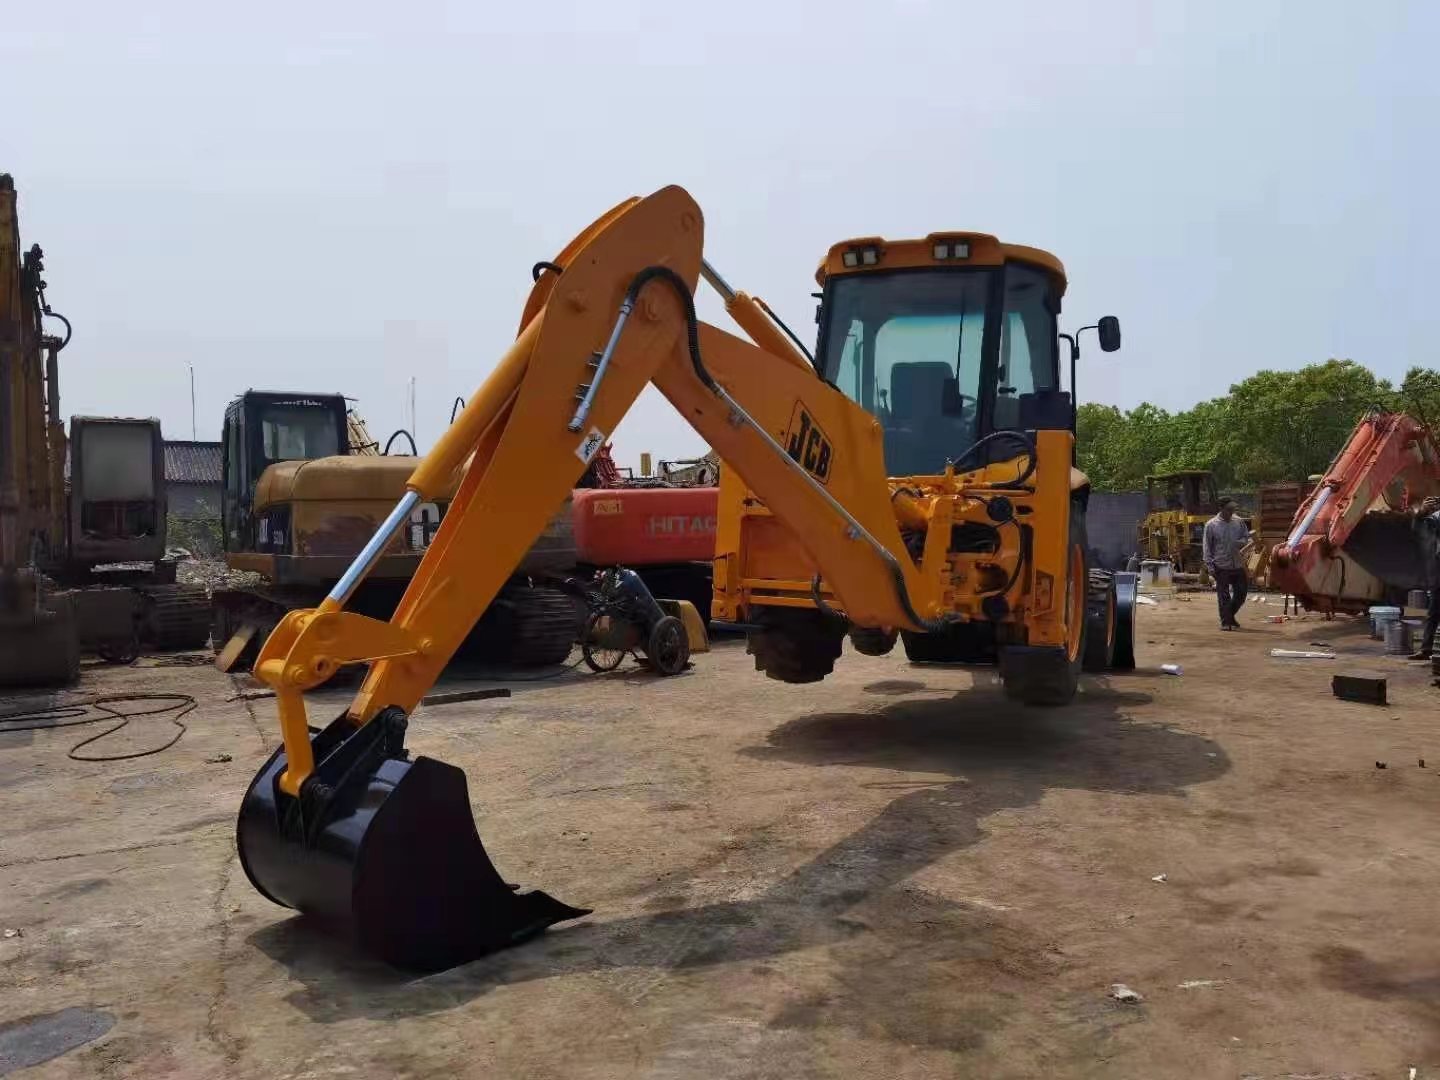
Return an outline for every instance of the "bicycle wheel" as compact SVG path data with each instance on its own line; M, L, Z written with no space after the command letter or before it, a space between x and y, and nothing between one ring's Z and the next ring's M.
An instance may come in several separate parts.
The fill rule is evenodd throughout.
M585 662L594 672L601 673L611 671L618 667L629 651L626 629L609 615L602 612L592 612L587 619L581 641L582 655Z

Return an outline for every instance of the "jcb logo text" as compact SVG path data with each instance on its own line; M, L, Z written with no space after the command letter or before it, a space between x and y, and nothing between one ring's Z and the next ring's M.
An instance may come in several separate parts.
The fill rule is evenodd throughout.
M801 464L804 469L822 483L828 483L832 461L832 444L802 404L797 401L787 437L787 452L792 459Z

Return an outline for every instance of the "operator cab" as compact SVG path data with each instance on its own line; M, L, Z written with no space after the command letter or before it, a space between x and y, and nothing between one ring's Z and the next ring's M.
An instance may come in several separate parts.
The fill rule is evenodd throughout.
M821 285L817 366L823 378L875 416L882 426L888 475L936 475L986 435L1003 430L1075 429L1072 394L1061 389L1058 320L1066 280L1061 262L1043 250L1002 244L989 234L936 234L920 240L899 241L865 238L835 244L816 274ZM1119 348L1118 322L1110 318L1100 322L1102 350ZM997 460L1014 454L1003 442L988 445ZM980 465L992 459L977 453L969 464Z
M1191 470L1146 477L1150 512L1180 511L1190 516L1211 516L1218 511L1219 500L1212 473L1201 470Z
M226 406L223 431L223 481L222 522L226 551L248 550L253 542L249 536L255 488L265 469L278 462L319 458L350 454L346 401L341 394L312 395L248 391Z

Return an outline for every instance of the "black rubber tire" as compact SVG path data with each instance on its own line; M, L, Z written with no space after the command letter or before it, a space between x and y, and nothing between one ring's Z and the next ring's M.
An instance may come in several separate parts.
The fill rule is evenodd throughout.
M959 661L961 657L954 642L944 635L902 631L900 635L907 658L913 663L951 663Z
M596 642L597 635L609 637L616 636L623 632L619 629L601 631L599 627L600 620L610 618L595 611L588 618L581 639L582 656L587 666L596 673L606 673L618 667L631 650L607 643Z
M646 647L646 655L652 669L662 675L669 676L678 674L687 668L690 653L688 639L683 623L675 616L664 616L651 628Z
M1138 581L1138 574L1128 573L1114 575L1116 598L1116 633L1110 669L1120 671L1133 671L1136 666L1135 652Z
M1002 649L1000 656L1000 673L1006 696L1029 705L1053 707L1069 704L1075 696L1086 650L1086 620L1082 618L1080 630L1081 638L1074 659L1070 660L1064 648L1047 649L1016 647ZM1067 566L1070 552L1079 546L1084 572L1074 586L1088 588L1088 548L1083 507L1072 501L1067 549ZM1066 594L1072 584L1067 580L1064 587Z
M898 638L896 631L892 630L888 632L881 628L853 627L848 631L852 647L859 653L869 656L887 656L894 648Z
M1083 669L1087 672L1102 672L1110 670L1114 655L1117 621L1114 575L1107 571L1089 570L1086 609L1086 637L1083 655Z
M578 635L575 607L569 596L560 590L541 586L519 586L508 588L501 594L513 607L513 635L509 644L507 659L510 663L525 666L544 666L564 663Z
M841 655L844 638L843 624L818 612L776 608L755 618L765 629L747 632L747 653L753 656L755 670L762 672L769 678L792 684L816 683L833 672L835 660Z
M564 663L583 630L584 618L569 595L558 589L533 585L523 579L514 579L503 587L473 628L460 650L468 660L485 663L518 666L546 666Z

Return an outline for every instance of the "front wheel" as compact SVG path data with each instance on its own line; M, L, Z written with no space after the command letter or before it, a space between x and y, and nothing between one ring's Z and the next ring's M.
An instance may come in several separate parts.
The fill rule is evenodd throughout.
M1104 672L1111 668L1115 654L1117 635L1117 604L1114 575L1104 570L1090 570L1088 576L1086 607L1086 636L1083 665L1086 672Z
M656 622L650 633L646 653L652 667L660 674L668 676L678 674L686 668L689 660L689 642L682 622L674 616L665 616Z
M1000 673L1006 695L1030 705L1056 706L1068 704L1075 696L1085 654L1089 584L1086 534L1083 510L1073 503L1070 508L1067 567L1064 595L1066 639L1064 646L1012 646L1001 650Z

